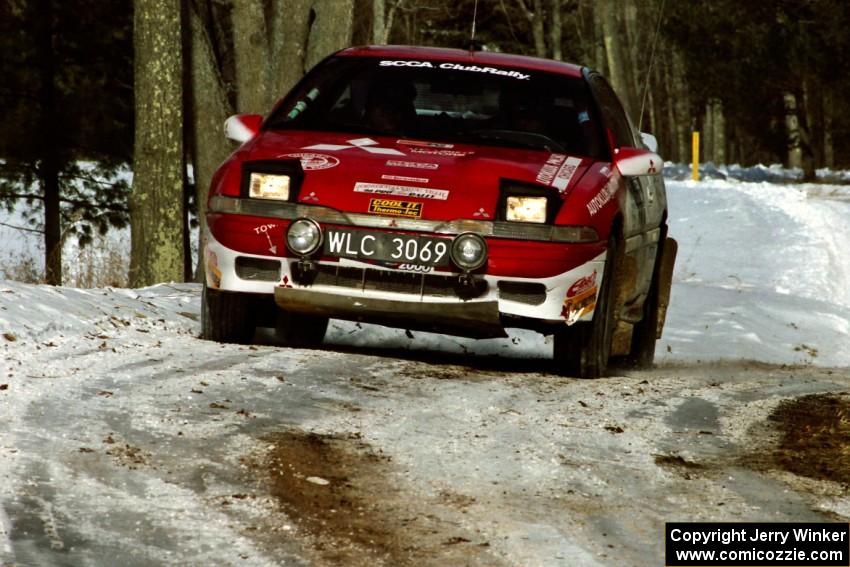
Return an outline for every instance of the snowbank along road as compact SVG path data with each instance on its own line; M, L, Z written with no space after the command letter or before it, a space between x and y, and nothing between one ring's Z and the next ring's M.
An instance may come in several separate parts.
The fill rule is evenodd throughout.
M264 565L513 566L661 564L664 521L823 520L850 518L846 457L850 444L850 266L846 252L850 191L838 186L707 181L702 183L670 182L671 232L681 244L667 331L658 346L658 368L587 382L560 378L548 371L548 343L531 333L516 333L509 339L476 342L334 322L324 347L316 350L279 348L263 333L252 346L225 346L198 340L198 286L163 285L141 290L76 290L0 282L0 565L155 565Z

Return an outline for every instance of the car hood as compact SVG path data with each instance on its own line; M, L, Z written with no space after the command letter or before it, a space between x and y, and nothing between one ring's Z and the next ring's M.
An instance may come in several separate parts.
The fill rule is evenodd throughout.
M492 219L496 217L501 181L506 179L556 188L563 196L574 186L592 163L591 159L544 151L456 143L452 144L350 133L265 130L245 147L244 161L287 159L300 159L305 176L298 195L299 202L330 207L338 210L440 220L467 219ZM403 202L397 205L379 200Z

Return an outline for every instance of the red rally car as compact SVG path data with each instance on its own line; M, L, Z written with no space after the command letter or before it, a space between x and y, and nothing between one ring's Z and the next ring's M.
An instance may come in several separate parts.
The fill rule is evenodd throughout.
M297 344L321 343L330 317L479 338L504 337L506 327L526 328L554 335L554 360L559 372L589 379L603 374L612 356L640 365L651 364L667 307L676 245L667 235L667 201L654 138L633 129L615 93L601 75L585 67L529 57L464 50L384 46L351 48L336 53L312 69L267 116L232 116L225 125L228 137L243 143L215 173L211 186L203 248L206 276L202 305L202 336L224 342L250 341L257 325L276 326L281 339Z

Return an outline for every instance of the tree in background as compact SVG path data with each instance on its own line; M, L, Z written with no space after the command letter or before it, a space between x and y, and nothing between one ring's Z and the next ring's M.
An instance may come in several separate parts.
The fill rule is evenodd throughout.
M0 127L0 203L7 211L18 210L29 224L21 228L44 234L46 282L56 285L62 283L62 243L72 234L85 246L95 231L104 233L111 227L123 227L128 221L126 198L129 188L126 182L118 178L117 169L132 156L131 119L132 91L128 1L102 2L95 0L9 0L0 4L0 84L0 106L4 110ZM104 20L114 27L102 29Z
M184 200L185 165L183 147L183 115L181 9L180 0L136 0L134 14L134 67L136 122L133 166L134 176L131 200L131 239L130 283L134 288L165 281L182 281L184 277L184 262L183 243L185 211Z
M846 167L850 160L850 113L842 93L850 86L850 3L837 0L775 0L767 4L732 0L478 0L476 43L485 49L562 59L595 67L608 77L624 101L635 124L657 135L662 155L674 161L690 161L690 131L703 132L703 161L800 165L809 176L819 166ZM7 0L0 4L0 96L4 115L0 130L0 203L7 208L27 209L28 229L44 233L48 281L61 283L61 241L73 234L84 244L93 232L128 223L128 186L116 177L117 168L133 160L133 0ZM169 231L185 227L187 196L194 192L201 224L212 172L234 148L223 136L223 120L233 113L265 113L313 64L337 49L353 44L388 43L468 48L475 0L172 0L183 12L178 34L183 49L170 43L172 64L181 57L182 94L169 102L182 112L182 122L168 122L182 138L182 150L168 150L183 182L171 168L168 174ZM141 174L135 208L147 210L155 165L147 161L166 134L146 118L139 126L135 166ZM168 280L191 276L186 243L188 231L165 238L148 228L134 230L136 272L150 247L183 243L183 277L170 267ZM150 93L139 88L153 120L163 118ZM193 166L195 186L187 187L182 163ZM136 8L147 8L147 0L136 0Z
M265 113L314 65L328 55L355 42L368 42L362 21L355 18L355 0L242 0L226 3L203 0L189 0L187 5L189 22L189 62L187 69L190 90L187 132L192 133L188 143L190 159L194 167L201 234L204 230L206 201L213 172L234 147L224 138L223 125L226 117L235 113ZM195 278L202 279L203 263L199 261Z
M850 7L841 0L779 0L769 3L738 2L733 0L716 0L709 3L690 2L673 4L667 34L679 50L686 55L691 98L699 104L721 101L726 117L728 135L717 143L726 145L725 153L733 161L741 163L784 161L786 165L803 168L806 178L813 179L816 166L834 166L836 141L847 129L846 111L841 113L834 94L850 87L850 41L847 31L850 20Z

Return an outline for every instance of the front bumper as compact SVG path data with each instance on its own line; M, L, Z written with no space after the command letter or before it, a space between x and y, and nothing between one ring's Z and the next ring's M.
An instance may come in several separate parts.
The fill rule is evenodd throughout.
M500 321L498 301L454 302L441 302L427 303L405 300L386 299L374 297L361 297L303 289L276 287L274 292L276 304L287 311L311 315L352 320L364 320L388 326L445 333L474 338L494 338L507 336Z
M459 283L460 274L444 272L412 272L346 259L315 261L313 277L304 278L297 259L270 254L245 253L225 246L208 230L205 234L204 254L208 286L229 291L266 294L273 294L278 305L290 311L342 319L370 322L403 328L439 332L477 338L505 337L505 326L530 328L545 331L559 325L591 320L604 269L605 252L595 255L589 260L547 277L515 277L505 273L476 275L473 293ZM588 284L582 287L580 296L572 293L578 284ZM258 232L256 240L265 242L265 237Z

